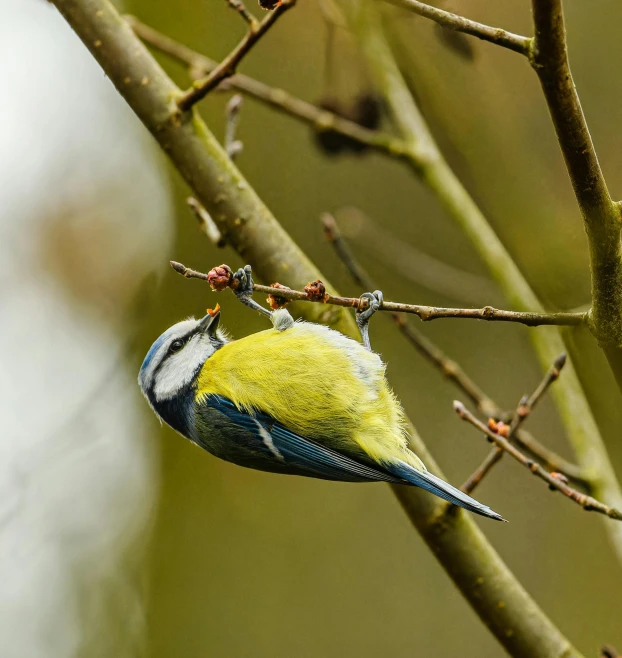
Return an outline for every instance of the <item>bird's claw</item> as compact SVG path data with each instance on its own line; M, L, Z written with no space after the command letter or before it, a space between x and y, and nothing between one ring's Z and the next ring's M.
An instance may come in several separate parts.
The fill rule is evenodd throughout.
M366 348L371 351L371 346L370 342L368 325L371 318L383 305L383 293L379 290L372 292L364 292L359 299L359 306L356 311L356 321L362 336L363 342ZM366 308L360 310L365 300Z
M244 267L237 270L233 275L233 279L238 282L236 287L232 288L234 293L238 300L250 308L259 312L268 318L272 318L272 313L260 305L252 299L254 288L254 284L252 276L252 269L249 264Z
M252 269L250 265L246 265L244 268L240 268L233 274L233 278L239 283L234 289L234 294L239 298L244 298L248 299L252 297L254 286L252 275Z
M370 292L366 292L361 295L359 299L359 306L356 312L357 325L367 324L372 316L382 307L384 299L382 291L377 290L372 293ZM367 306L364 310L360 310L364 300L367 304Z

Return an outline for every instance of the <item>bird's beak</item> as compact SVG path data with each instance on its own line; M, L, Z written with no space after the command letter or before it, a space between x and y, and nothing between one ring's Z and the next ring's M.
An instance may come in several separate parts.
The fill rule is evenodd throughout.
M216 333L219 323L220 316L220 312L218 309L211 314L209 313L199 322L199 331L204 334L206 334L210 337L214 337Z

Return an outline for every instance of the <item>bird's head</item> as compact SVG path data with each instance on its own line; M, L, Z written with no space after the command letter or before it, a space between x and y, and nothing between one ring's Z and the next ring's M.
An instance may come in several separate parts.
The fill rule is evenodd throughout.
M156 412L162 416L161 407L185 392L194 381L205 361L228 341L223 332L218 329L220 314L218 309L200 320L190 319L178 323L169 328L153 343L144 360L139 373L138 380L141 390Z

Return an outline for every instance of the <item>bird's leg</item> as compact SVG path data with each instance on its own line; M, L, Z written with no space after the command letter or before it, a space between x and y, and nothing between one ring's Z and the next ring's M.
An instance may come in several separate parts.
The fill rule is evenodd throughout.
M238 287L233 291L239 301L250 308L259 312L272 320L272 313L252 299L253 289L252 269L250 265L246 265L245 267L237 270L233 276L239 283Z
M383 302L383 293L377 290L372 293L368 292L362 294L359 301L359 309L356 310L356 321L362 337L364 346L370 351L372 351L370 342L368 325L371 318L382 306ZM363 311L359 310L363 300L366 300L368 305Z

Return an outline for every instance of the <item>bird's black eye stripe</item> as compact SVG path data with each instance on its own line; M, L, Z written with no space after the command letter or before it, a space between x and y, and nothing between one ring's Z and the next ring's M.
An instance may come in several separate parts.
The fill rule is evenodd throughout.
M184 346L185 344L185 340L181 339L175 339L171 344L169 348L169 354L173 354L180 351Z

